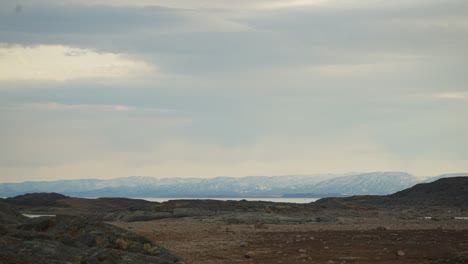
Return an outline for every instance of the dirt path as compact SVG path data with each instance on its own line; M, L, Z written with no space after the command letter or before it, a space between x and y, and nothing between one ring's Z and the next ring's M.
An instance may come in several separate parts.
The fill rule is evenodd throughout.
M299 263L445 263L468 263L468 225L464 223L436 223L430 222L386 223L387 229L377 230L378 225L373 223L345 225L269 225L264 228L255 228L251 225L227 225L223 223L191 219L157 221L113 224L128 229L144 236L152 241L165 247L191 264L274 263L294 264Z

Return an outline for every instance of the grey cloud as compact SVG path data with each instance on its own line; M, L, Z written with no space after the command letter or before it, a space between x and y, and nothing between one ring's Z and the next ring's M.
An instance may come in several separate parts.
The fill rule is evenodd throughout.
M468 4L464 1L419 1L413 5L353 9L343 8L307 7L264 10L222 12L218 10L183 10L154 7L150 8L95 6L25 6L23 12L15 14L13 6L0 12L0 41L27 45L54 44L91 48L101 51L123 53L156 64L168 78L162 82L148 75L139 83L99 83L91 81L55 82L1 82L0 105L56 102L69 105L128 105L138 107L177 109L177 112L164 113L164 118L154 118L154 113L102 113L98 115L68 111L62 113L0 112L0 124L8 129L1 130L0 141L3 147L0 156L4 165L28 164L32 166L62 163L80 159L93 148L79 148L99 143L99 155L116 152L146 152L149 147L156 148L164 141L178 139L188 142L219 144L228 152L236 146L253 146L266 137L278 138L287 143L289 139L328 141L353 133L362 135L401 161L408 162L427 155L435 159L447 157L461 160L466 159L468 124L465 117L468 107L464 100L444 100L434 98L434 94L467 91L467 62L468 31L458 22L467 19ZM21 145L21 138L34 138L33 131L40 131L44 142L60 143L66 139L76 139L76 153L62 152L56 145L49 157L41 157L39 150L47 145L29 141L25 149L34 149L30 156L21 152L10 153ZM206 13L233 22L236 29L211 28L203 21L203 29L189 23ZM157 126L158 121L165 122L165 127ZM80 129L72 130L78 122Z
M230 32L201 32L192 26L188 18L195 14L201 18L205 14L217 15L218 11L204 11L184 10L155 7L138 8L99 6L59 6L35 7L20 16L11 12L3 14L0 19L0 30L6 41L29 44L54 43L92 47L106 51L132 53L161 64L169 71L184 74L206 74L217 71L227 72L248 68L320 64L367 63L373 59L368 54L393 54L397 55L434 53L434 49L441 51L447 50L451 53L457 53L468 44L468 32L463 29L449 29L432 26L422 28L412 28L408 18L430 22L434 19L457 17L466 18L467 4L459 1L453 1L446 4L438 4L429 2L412 7L383 9L358 9L311 7L274 10L262 10L240 17L227 13L219 13L219 17L251 27L250 31ZM389 22L402 20L402 25L398 26ZM381 58L374 56L374 61Z
M144 26L156 29L170 26L180 22L175 13L168 9L157 7L138 8L98 6L99 7L80 6L76 5L72 6L49 6L32 6L20 14L5 10L1 10L0 26L0 30L6 32L14 32L18 34L61 34L65 35L70 34L116 34L138 29L140 27Z

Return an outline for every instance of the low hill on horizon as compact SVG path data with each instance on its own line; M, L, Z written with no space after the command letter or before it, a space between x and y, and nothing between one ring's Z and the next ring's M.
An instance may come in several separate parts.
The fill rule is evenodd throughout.
M408 204L417 204L422 205L426 204L443 206L447 205L458 206L468 206L468 177L464 176L459 177L455 177L441 178L429 183L421 183L407 189L395 193L389 196L393 203Z

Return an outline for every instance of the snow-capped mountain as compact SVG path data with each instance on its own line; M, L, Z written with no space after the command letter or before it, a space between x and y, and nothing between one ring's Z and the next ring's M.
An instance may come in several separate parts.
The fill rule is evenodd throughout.
M203 178L164 178L142 177L135 176L108 180L85 179L81 180L66 180L46 182L38 182L6 183L0 184L0 197L4 197L27 193L38 192L56 192L72 196L85 197L119 196L134 197L191 197L214 196L281 196L281 192L275 192L276 189L283 188L288 188L293 189L297 186L303 184L309 185L338 176L331 174L319 175L302 175L280 176L251 176L239 178L231 177Z
M420 181L418 178L405 172L373 172L371 173L366 173L340 177L335 178L318 183L313 188L316 193L338 193L344 195L353 195L376 194L381 195L393 193L412 186Z
M74 180L65 180L46 182L0 183L0 197L9 197L31 192L55 192L78 197L256 197L309 196L322 197L342 195L379 194L389 194L412 186L421 181L416 177L404 172L373 172L371 173L334 174L306 175L268 176L251 176L238 178L234 177L200 178L173 178L133 177L118 178L109 180L86 179Z

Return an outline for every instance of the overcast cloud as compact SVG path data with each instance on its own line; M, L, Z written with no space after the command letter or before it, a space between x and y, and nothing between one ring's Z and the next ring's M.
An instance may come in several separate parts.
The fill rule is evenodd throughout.
M20 2L3 0L0 4L0 171L0 182L81 178L109 178L134 175L165 177L195 177L335 173L358 171L406 171L421 176L468 170L468 2L461 0L438 1L434 0L381 1L373 0L276 0L223 1L161 0L66 0L25 0Z

